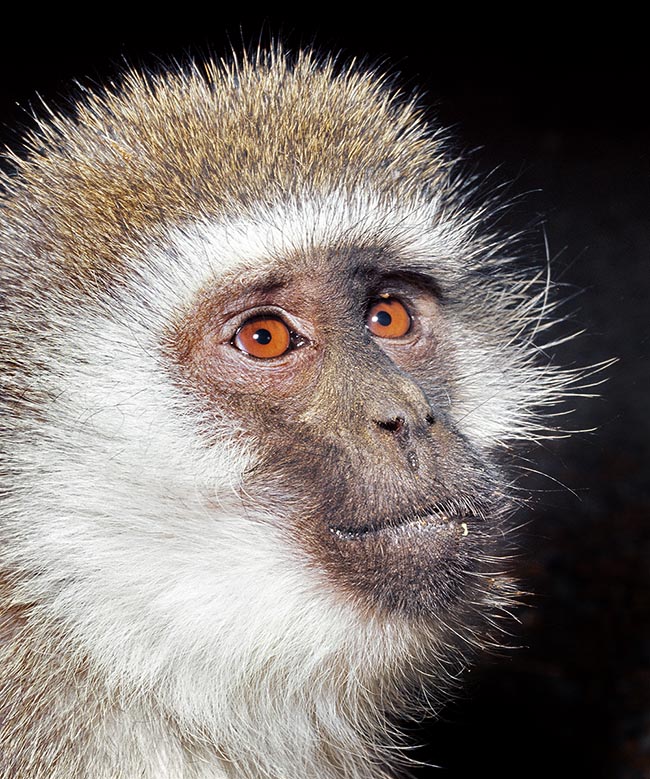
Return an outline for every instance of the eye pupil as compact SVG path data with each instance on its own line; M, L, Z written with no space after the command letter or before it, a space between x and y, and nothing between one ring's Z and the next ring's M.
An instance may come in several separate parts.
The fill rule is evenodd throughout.
M264 328L260 328L252 336L255 341L262 345L268 345L272 339L272 335L269 330Z
M384 327L388 327L392 322L392 318L390 314L386 311L380 311L372 317L372 321Z

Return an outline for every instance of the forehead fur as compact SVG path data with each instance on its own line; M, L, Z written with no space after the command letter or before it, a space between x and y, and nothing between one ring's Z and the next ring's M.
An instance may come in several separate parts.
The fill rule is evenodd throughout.
M181 225L203 218L235 217L254 204L268 205L291 198L339 192L370 191L380 201L390 194L390 202L419 197L440 179L443 166L436 141L413 102L405 100L375 75L349 68L341 72L331 61L320 62L308 52L291 61L279 52L229 65L212 63L161 75L126 74L120 86L98 95L88 94L79 102L75 117L57 117L41 124L28 141L28 159L13 159L17 175L6 184L5 214L9 225L38 243L39 250L83 275L110 274L118 258L145 244L162 226Z

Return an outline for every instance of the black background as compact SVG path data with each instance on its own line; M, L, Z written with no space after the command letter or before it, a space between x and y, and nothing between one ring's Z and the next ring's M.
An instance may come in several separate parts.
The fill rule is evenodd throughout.
M647 49L641 36L645 24L621 8L602 20L593 15L569 21L559 9L527 7L527 17L482 15L464 8L455 13L434 5L417 14L406 5L401 16L370 9L324 7L309 13L206 11L189 3L166 16L160 8L89 6L85 12L34 13L31 7L14 7L5 20L0 58L0 139L15 147L32 111L44 115L41 101L64 108L72 80L104 83L126 63L146 65L191 54L218 54L278 35L291 49L305 44L359 58L397 72L407 91L418 87L437 122L451 129L458 149L468 152L472 167L484 173L487 192L500 181L512 195L525 195L506 217L515 229L531 224L531 249L543 263L545 233L554 278L562 284L577 325L587 332L562 351L563 361L583 365L618 356L596 400L579 401L571 426L598 430L539 447L531 456L548 478L536 480L532 520L523 531L519 574L533 595L512 626L515 650L486 661L469 674L464 695L447 707L440 722L426 723L416 737L432 745L417 755L443 767L417 769L418 778L467 779L471 777L633 779L650 776L650 491L648 483L649 400L650 170Z

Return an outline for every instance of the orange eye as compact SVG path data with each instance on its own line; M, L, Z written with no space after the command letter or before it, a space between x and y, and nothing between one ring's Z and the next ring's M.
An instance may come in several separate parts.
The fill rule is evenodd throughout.
M383 338L398 338L407 334L411 328L412 320L407 309L398 299L387 297L378 300L372 304L367 315L366 326L373 335Z
M246 321L237 331L232 342L240 351L259 359L269 359L281 356L291 347L291 333L288 327L281 319L267 316L259 316Z

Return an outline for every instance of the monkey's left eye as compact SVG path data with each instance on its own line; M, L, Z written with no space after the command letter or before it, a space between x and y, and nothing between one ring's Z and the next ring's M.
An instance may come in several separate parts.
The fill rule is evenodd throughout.
M407 334L412 326L412 318L406 306L398 299L387 296L375 301L369 308L366 319L366 326L373 335L383 338L399 338Z
M282 356L292 347L292 339L293 335L291 331L282 319L266 315L252 318L243 323L238 329L231 343L242 352L258 359L270 359Z

